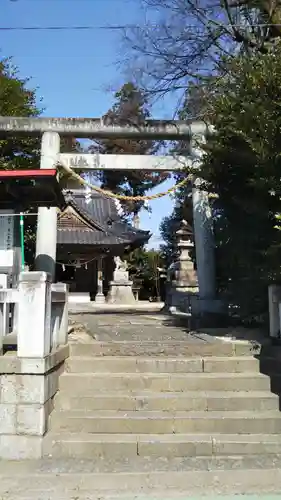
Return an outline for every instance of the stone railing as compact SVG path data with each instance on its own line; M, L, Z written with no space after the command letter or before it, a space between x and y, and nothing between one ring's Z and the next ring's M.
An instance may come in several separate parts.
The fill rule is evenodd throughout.
M17 289L1 289L0 292L0 354L3 347L3 339L11 333L16 331L17 327L17 311L19 292Z
M68 285L63 283L56 283L51 285L51 349L54 349L61 345L64 345L68 343Z
M51 284L49 276L43 272L22 272L20 277L18 290L0 289L0 349L3 354L3 339L12 337L17 345L17 351L8 355L0 355L0 376L1 380L0 403L0 415L5 416L1 421L0 432L0 459L36 459L44 456L44 435L48 432L49 416L52 411L54 398L59 386L59 378L64 369L64 363L69 354L67 342L68 326L68 289L66 284Z
M269 329L270 337L275 338L281 338L281 286L273 284L268 287L269 312Z
M19 285L18 289L0 289L0 353L2 350L4 340L9 334L14 333L17 345L17 352L19 357L44 358L59 346L67 344L68 320L68 286L63 283L51 284L49 277L45 272L23 272L20 276Z

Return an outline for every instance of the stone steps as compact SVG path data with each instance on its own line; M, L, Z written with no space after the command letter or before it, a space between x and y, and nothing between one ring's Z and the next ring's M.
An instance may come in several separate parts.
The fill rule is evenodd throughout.
M120 357L116 356L100 357L89 357L77 356L69 358L66 362L66 371L70 373L104 373L108 372L115 373L144 373L148 372L155 373L220 373L227 372L232 373L259 372L261 363L259 359L251 356L217 357L209 357L175 358L133 357ZM273 360L268 358L266 364L263 360L263 367L267 366L268 370L272 367Z
M90 343L74 343L70 344L70 356L127 356L146 356L150 357L160 356L158 357L169 356L176 357L183 356L187 357L228 356L258 355L260 351L260 346L241 342L242 343L222 342L203 342L171 340L163 342L159 342L143 340L143 341L113 341L106 342L98 341L94 341ZM267 353L271 354L271 348L269 348Z
M277 411L260 412L256 414L252 412L245 412L241 411L237 412L208 412L204 411L200 412L184 412L180 411L174 412L150 411L132 411L124 412L108 410L85 411L81 410L76 410L64 411L63 410L54 412L51 418L51 430L58 432L69 432L73 433L78 432L82 429L87 433L116 434L114 433L151 434L216 433L226 434L230 433L239 434L262 434L265 430L269 434L277 434L281 432L281 414Z
M107 459L127 457L127 459L135 459L139 457L162 458L172 459L176 457L207 457L220 458L232 456L262 456L269 455L276 456L281 453L281 434L255 434L251 435L227 434L144 434L90 434L85 432L54 434L44 441L45 454L56 458L61 456L88 459L101 457Z
M210 495L242 494L281 493L281 470L277 470L274 466L269 469L260 468L242 469L228 468L224 470L185 470L185 466L179 465L179 470L171 470L172 465L170 461L167 470L147 470L140 473L141 465L137 463L138 471L121 471L103 472L100 464L95 472L85 473L85 463L82 464L80 472L61 472L59 467L53 468L37 473L28 472L17 474L11 472L7 475L1 472L0 479L0 491L2 497L10 500L23 498L44 499L66 498L68 500L87 498L93 499L110 498L114 497L131 500L137 495L146 495L141 498L151 499L155 494L162 499L180 496L188 498L192 495ZM234 465L233 461L228 463ZM12 472L13 467L9 466Z
M101 498L103 490L114 488L119 493L145 491L184 491L185 495L228 491L232 493L261 492L264 484L265 492L278 491L278 484L270 471L281 466L281 418L279 396L281 385L281 361L273 357L273 350L267 347L265 351L246 342L197 341L167 340L160 342L146 340L76 343L70 344L70 356L66 363L66 371L60 376L59 391L54 400L55 409L50 418L50 430L44 439L44 454L55 460L83 460L84 465L90 459L93 468L85 480L85 491L97 491ZM79 485L79 495L83 494L83 481ZM73 477L68 485L71 490L73 484ZM100 487L102 474L105 483ZM94 475L97 482L91 481Z
M241 373L155 373L123 373L65 373L60 376L59 387L62 392L66 392L73 397L75 395L92 396L105 391L133 391L172 392L195 391L270 391L274 384L274 392L278 390L281 384L281 376L276 376L274 382L267 376L263 374L251 372Z
M180 471L185 472L189 471L228 470L238 470L246 468L251 469L281 469L281 454L259 455L248 454L244 456L240 455L228 455L181 457L172 457L168 459L165 457L120 457L116 456L110 457L94 456L90 458L65 457L55 458L50 456L37 460L8 461L4 460L1 461L0 477L7 476L21 477L33 474L37 476L41 474L54 476L67 474L71 475L100 473L107 474L115 473L156 472Z
M62 391L56 396L55 403L55 407L59 410L113 410L126 411L133 410L137 411L142 410L155 411L160 410L169 412L178 411L252 411L279 410L279 397L269 392L218 391L201 392L197 391L191 392L157 392L149 393L148 391L138 392L107 392L103 394L95 394L87 396L79 395L75 396Z
M180 491L174 490L169 490L169 497L166 490L162 492L157 490L153 490L153 492L149 491L143 493L136 491L119 493L110 491L103 491L102 494L97 490L87 490L83 489L82 493L79 492L79 496L77 496L77 491L76 489L69 492L69 490L60 489L59 493L53 491L51 498L49 493L45 491L33 494L32 497L33 500L155 500L159 499L164 500L178 499L185 500L188 496L189 500L198 500L198 495L190 497L190 490ZM31 500L27 493L23 491L22 493L17 493L13 496L9 496L9 500ZM243 496L243 500L257 500L257 499L250 495ZM268 495L264 497L259 497L258 500L264 500L268 500ZM233 500L233 496L229 497L224 497L223 500ZM7 500L5 496L3 500Z

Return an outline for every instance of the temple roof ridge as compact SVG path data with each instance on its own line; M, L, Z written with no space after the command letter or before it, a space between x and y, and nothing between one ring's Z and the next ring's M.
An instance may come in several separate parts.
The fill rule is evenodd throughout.
M71 240L77 244L101 244L102 239L108 245L121 244L128 245L135 244L139 245L148 241L151 235L149 231L142 230L136 228L126 221L122 219L118 213L115 200L100 193L93 193L88 199L85 189L76 189L64 189L64 195L66 206L71 207L76 212L77 216L75 218L75 213L71 214L65 209L60 216L60 223L58 229L58 239L61 244L71 244ZM86 222L83 229L83 224L78 227L77 220ZM66 219L68 216L69 224Z

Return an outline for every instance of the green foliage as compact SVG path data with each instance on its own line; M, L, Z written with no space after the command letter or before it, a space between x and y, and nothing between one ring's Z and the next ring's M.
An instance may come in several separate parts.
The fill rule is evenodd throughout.
M160 233L164 244L161 245L161 250L165 260L166 268L176 259L177 253L177 248L176 231L180 228L180 224L183 218L183 205L177 205L174 209L171 215L163 218L160 225Z
M281 232L276 231L276 214L280 212L281 184L281 68L280 63L281 47L279 43L267 55L255 54L250 58L243 55L226 62L228 73L219 79L208 98L207 120L215 126L216 134L208 143L201 174L206 181L206 189L219 195L214 207L216 218L217 259L219 264L221 291L226 291L234 302L240 306L241 314L247 316L261 314L267 311L267 285L273 281L281 281L281 250Z
M37 116L40 114L40 109L37 107L35 90L27 88L28 79L21 79L18 75L17 69L13 67L10 60L5 59L0 62L0 115L5 116L24 116L22 117ZM39 138L33 138L26 136L10 135L0 137L0 168L10 169L29 168L38 168L39 156L40 147Z
M152 249L147 251L145 248L138 248L129 254L127 260L129 273L134 285L140 288L140 299L147 299L150 297L160 297L160 275L159 268L162 268L164 264L164 260L161 252Z
M143 124L145 120L150 119L150 110L144 93L132 83L128 81L115 95L116 101L112 108L108 111L104 117L104 122L119 125L128 125L128 123L137 126ZM129 196L142 196L154 187L164 181L168 177L165 173L141 171L118 171L101 171L99 177L103 187L117 193ZM92 151L97 151L103 154L125 154L136 155L155 154L158 148L158 143L150 140L120 139L108 139L97 142L89 149ZM126 213L133 213L135 216L143 206L143 202L127 202L123 205Z
M26 117L37 116L41 113L36 102L36 94L34 89L28 89L29 80L20 78L17 70L12 64L10 60L4 59L0 63L0 115L5 116L21 116ZM40 137L33 137L16 135L16 136L3 134L0 138L0 168L9 169L27 169L31 168L35 169L39 167L40 157ZM27 263L32 263L34 255L35 243L35 237L36 217L30 216L25 219L25 243Z
M18 72L9 59L5 59L0 62L0 116L9 116L36 117L40 115L41 111L37 105L36 90L28 88L29 80L20 78ZM21 136L17 134L16 136L8 135L1 135L0 140L0 168L9 169L37 169L40 165L41 137L32 137L25 135ZM34 260L36 236L36 224L37 220L36 216L26 216L24 222L25 250L25 256L27 264L32 265ZM80 151L81 145L74 139L70 137L61 137L61 152ZM60 178L64 183L68 177L62 170L60 173ZM29 211L34 212L34 210L31 206Z

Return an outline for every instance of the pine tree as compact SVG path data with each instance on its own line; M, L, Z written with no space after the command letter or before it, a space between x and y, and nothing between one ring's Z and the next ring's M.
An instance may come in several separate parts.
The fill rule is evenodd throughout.
M128 124L140 125L150 118L150 110L144 92L129 81L121 87L121 88L115 95L116 102L103 118L105 122L109 124L124 125ZM139 171L115 171L100 171L99 176L102 187L111 191L129 196L142 196L156 186L164 181L167 177L166 173ZM114 154L147 155L156 153L159 146L155 141L147 140L125 139L117 139L113 138L97 142L90 147L91 152L98 152L102 154ZM136 216L142 207L144 202L127 202L123 204L125 213Z

